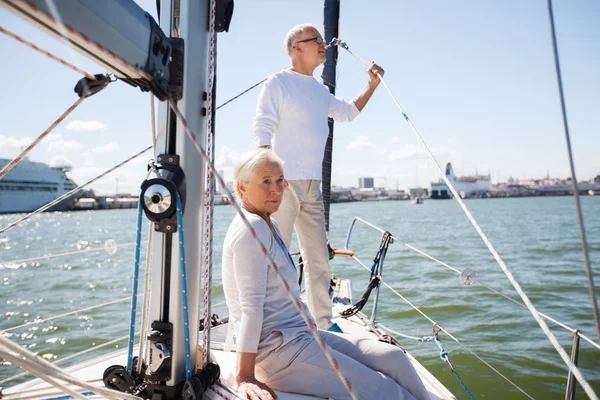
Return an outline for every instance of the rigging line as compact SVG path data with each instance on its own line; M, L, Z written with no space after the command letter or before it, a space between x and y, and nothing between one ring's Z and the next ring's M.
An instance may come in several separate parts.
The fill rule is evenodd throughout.
M148 241L146 259L145 275L143 296L142 305L141 328L137 369L138 374L141 376L144 357L144 350L146 342L146 335L147 317L150 297L149 294L149 289L151 269L153 235L154 229L148 229Z
M86 397L76 391L48 376L49 374L44 373L39 370L39 366L35 363L28 360L17 357L6 351L2 351L2 347L0 347L0 355L8 361L28 371L32 374L45 381L52 386L58 389L74 398L82 400L86 400Z
M243 95L247 93L261 84L265 82L268 78L264 78L264 79L248 88L242 92L230 99L226 101L222 104L218 106L215 110L218 110L223 107L237 99Z
M35 320L27 323L11 327L0 331L2 333L7 332L28 326L40 324L49 321L71 315L101 307L110 305L128 300L131 300L131 296L111 301L105 303L84 308L72 311L62 314L39 320Z
M578 330L574 328L570 327L551 317L543 313L539 312L540 316L571 332L572 333L576 334L598 349L600 350L600 344L593 341L584 335ZM461 273L460 271L441 261L406 243L404 243L405 246L438 263L450 269L460 275ZM522 307L526 309L526 305L502 293L478 280L475 280L475 283L480 285L493 292Z
M22 160L28 153L57 126L76 108L81 104L86 97L81 97L74 103L56 120L41 134L18 156L4 167L0 172L0 179L1 179Z
M192 369L191 350L188 307L187 286L186 268L184 236L181 199L179 192L176 190L176 215L178 232L180 265L180 287L182 304L183 324L185 359L185 365L186 371L185 373L186 381L191 383L192 377Z
M0 345L9 350L5 353L13 352L19 354L19 357L14 357L19 361L14 363L20 366L19 362L25 363L32 368L44 375L50 375L65 382L70 383L79 387L90 390L97 394L112 398L136 400L143 400L138 397L102 387L96 387L70 375L54 365L17 344L6 338L0 336Z
M424 313L417 307L382 279L381 282L389 289L408 304L425 318L433 324L437 326L451 338L458 343L478 359L488 366L490 368L508 382L512 384L516 388L530 398L534 399L509 379L488 363L485 361L474 352L465 346L455 337L438 323L437 323ZM363 264L356 256L351 256L357 263L370 272L370 268Z
M142 202L140 198L138 202L136 236L136 245L134 255L134 270L132 280L132 286L131 307L129 333L128 352L126 371L130 375L132 374L133 360L134 357L133 352L135 337L135 328L137 304L139 268L141 235L142 225ZM139 364L143 361L139 358L138 363Z
M553 51L559 92L560 95L562 116L571 173L573 192L577 215L581 244L588 282L589 291L592 304L593 313L600 344L600 319L595 291L593 276L589 256L588 246L581 207L579 193L574 164L567 118L561 73L557 45L556 36L552 6L552 1L548 0L547 3L552 36Z
M320 336L313 320L304 312L303 307L299 300L294 297L289 286L279 272L279 268L263 243L258 237L256 232L243 213L239 205L231 191L227 186L222 178L217 172L214 165L207 156L206 152L202 146L197 141L196 136L189 128L187 121L175 103L172 99L168 99L168 104L180 121L187 135L194 145L203 159L207 167L225 192L231 204L241 219L243 224L254 239L261 252L268 262L269 266L280 281L288 297L306 324L309 331L313 336L331 365L334 371L350 395L353 400L358 400L348 379L344 377L335 358L330 353L324 341Z
M212 293L213 245L213 214L214 192L215 187L212 174L205 168L205 199L204 203L205 209L204 214L204 293L203 316L203 357L202 364L205 368L210 360L211 297ZM216 43L217 39L215 29L216 0L211 0L209 10L209 60L208 77L207 100L207 111L206 115L207 119L206 148L208 160L214 164L215 160L214 154L215 148L215 116L216 110L214 110L216 99ZM181 239L183 242L183 235Z
M428 146L400 105L387 85L381 75L377 74L388 93L403 115L408 124L428 153L430 159L434 162L444 181L453 194L455 198L476 230L503 271L508 279L524 302L541 329L548 338L567 366L577 379L590 398L594 399L598 398L593 390L583 376L580 371L560 344L545 322L540 316L537 310L514 277L512 273L508 268L470 212L452 184L446 176L444 171ZM365 62L349 50L346 45L345 47L338 43L363 63Z
M152 148L152 146L150 146L137 153L113 167L103 173L74 189L54 200L44 206L1 229L0 230L0 235L23 223L32 217L44 211L68 197L94 182L110 173L124 165L130 161L136 158Z
M96 77L93 75L78 67L55 55L51 53L46 50L40 48L35 44L24 39L20 36L9 30L1 26L0 27L0 32L1 32L28 46L37 51L56 61L57 61L83 75L89 79L95 81Z
M69 360L75 358L93 351L113 344L127 339L128 335L123 336L96 346L92 347L82 351L60 359L55 362L55 364L60 364ZM4 384L30 374L31 373L27 371L22 373L15 375L0 381L0 385ZM8 398L5 394L4 399Z
M69 252L53 254L45 255L37 257L23 259L11 260L0 261L0 265L5 264L17 264L31 261L42 260L64 256L78 254L82 253L102 251L106 251L106 247L98 247L94 248L90 248ZM125 243L126 244L117 245L114 247L123 247L130 246L135 244L135 242Z

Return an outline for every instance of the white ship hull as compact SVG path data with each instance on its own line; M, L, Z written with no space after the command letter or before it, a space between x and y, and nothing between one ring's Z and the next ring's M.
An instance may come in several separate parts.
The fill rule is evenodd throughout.
M75 188L75 184L65 175L66 168L51 167L42 163L23 160L0 180L0 213L13 213L34 211ZM74 201L74 196L57 204L49 209L53 211L63 211L69 209ZM0 170L11 161L6 159L0 159Z

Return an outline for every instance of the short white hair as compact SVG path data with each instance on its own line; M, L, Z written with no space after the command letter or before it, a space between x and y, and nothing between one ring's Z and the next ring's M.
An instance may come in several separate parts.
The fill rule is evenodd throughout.
M295 26L288 31L284 40L284 44L287 52L290 57L292 54L292 49L295 42L300 35L306 31L310 29L314 29L318 32L317 27L312 24L307 23L301 24Z
M279 165L283 171L283 161L270 149L258 148L254 150L243 154L238 161L233 170L234 192L238 200L242 201L242 197L238 187L238 182L248 184L251 180L256 172L257 168L265 162L273 162Z

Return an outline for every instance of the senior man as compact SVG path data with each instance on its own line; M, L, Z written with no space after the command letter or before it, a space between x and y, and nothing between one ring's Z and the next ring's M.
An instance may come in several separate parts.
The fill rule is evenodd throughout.
M255 143L258 147L271 148L284 161L284 175L289 183L289 189L285 194L278 212L273 215L278 224L286 246L290 248L292 231L295 227L304 266L308 306L320 329L335 331L340 331L337 324L332 324L332 304L329 295L330 271L328 263L329 256L324 221L324 208L321 190L322 168L325 147L329 132L328 116L339 122L352 121L365 106L380 82L378 75L383 76L384 71L372 61L367 70L369 78L364 88L350 102L334 97L328 89L313 77L314 70L324 63L326 44L317 28L310 24L302 24L294 27L287 33L284 43L291 61L290 67L269 77L259 96L253 130Z

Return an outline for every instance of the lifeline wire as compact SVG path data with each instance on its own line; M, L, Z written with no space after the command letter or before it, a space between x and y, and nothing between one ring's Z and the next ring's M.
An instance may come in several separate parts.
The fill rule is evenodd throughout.
M429 156L437 167L444 181L451 191L472 224L486 245L517 292L523 300L527 307L563 360L577 379L588 396L592 399L598 399L595 393L583 376L578 368L571 360L545 322L540 316L537 310L514 277L487 237L478 224L445 174L435 157L398 102L380 74L376 74L401 112L408 124L428 153ZM346 43L338 39L336 44L346 50L365 65L370 65L350 51Z

